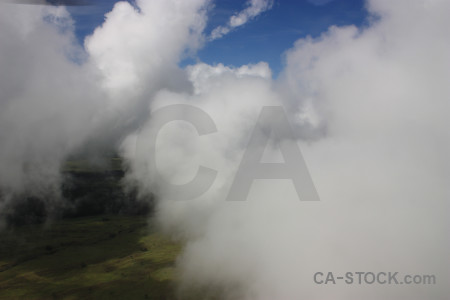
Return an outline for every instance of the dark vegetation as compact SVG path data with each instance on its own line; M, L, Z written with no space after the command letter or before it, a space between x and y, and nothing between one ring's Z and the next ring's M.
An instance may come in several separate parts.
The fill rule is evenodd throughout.
M102 214L147 215L153 210L153 197L139 197L136 189L125 188L122 180L124 176L124 172L121 159L116 156L106 161L106 164L94 166L85 161L67 161L63 169L65 175L65 179L62 185L62 195L70 204L69 208L64 213L64 217L76 217Z
M158 233L152 224L153 197L139 197L136 190L126 188L123 183L124 171L121 159L115 155L108 158L94 162L78 157L72 157L61 167L62 179L59 191L51 191L24 193L10 200L0 216L0 221L6 221L6 228L0 231L0 299L176 299L174 285L175 279L174 264L181 246Z
M12 230L0 232L0 299L174 299L174 261L180 250L180 245L171 241L157 232L148 222L148 218L140 216L118 216L105 215L101 216L76 218L57 221L50 226L40 225L27 225L16 227Z
M92 162L79 157L74 157L66 161L62 168L62 181L58 191L37 194L35 191L14 196L13 200L7 202L7 206L0 216L5 222L7 227L42 223L50 219L61 219L109 214L126 215L136 215L145 216L150 214L153 209L154 200L152 196L143 197L138 195L137 190L124 185L123 181L124 175L124 170L121 158L113 156L100 161Z

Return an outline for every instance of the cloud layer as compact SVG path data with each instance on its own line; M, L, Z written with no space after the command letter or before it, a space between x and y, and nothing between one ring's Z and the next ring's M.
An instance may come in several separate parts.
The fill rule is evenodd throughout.
M95 112L100 111L103 106L101 94L95 86L94 76L83 67L72 62L83 51L73 43L72 22L66 10L59 8L43 8L36 6L28 6L2 5L1 13L0 48L0 91L0 162L2 167L0 171L0 188L4 195L2 203L5 204L12 195L33 190L34 194L49 194L45 198L57 197L58 190L60 161L90 136L92 130L96 127Z
M74 44L70 17L64 9L8 6L0 11L0 98L0 189L12 194L25 190L57 189L59 166L66 156L89 140L113 134L120 143L120 149L130 168L126 180L139 186L141 193L156 193L159 200L155 217L162 231L186 243L179 260L180 298L187 298L189 294L236 299L446 299L449 292L446 282L450 279L448 198L450 136L448 131L450 54L449 22L446 14L450 9L448 1L396 1L380 0L367 2L372 22L365 28L331 27L319 37L300 39L286 53L286 66L278 80L273 80L267 63L237 67L199 63L180 70L178 63L183 56L202 46L208 1L141 1L134 6L120 1L81 49ZM300 146L321 200L317 202L300 201L290 180L254 180L247 202L224 201L262 107L283 105L297 133L297 139L281 140ZM329 272L341 275L347 272L399 272L405 274L436 274L437 285L390 286L386 285L318 285L313 282L314 272ZM180 121L167 123L153 140L156 122L151 113L170 104L192 105L205 111L215 123L218 131L200 136L191 123ZM167 187L158 184L157 173L173 184L184 184L194 177L200 165L217 171L217 178L206 193L190 201L174 201ZM246 9L232 17L226 26L227 30L240 26L271 7L271 1L251 1ZM280 155L276 143L270 143L264 155L268 161L280 161ZM153 146L156 150L156 169L152 165ZM187 117L187 111L180 110L177 118Z
M163 91L156 96L151 109L174 103L190 104L201 108L210 115L217 125L218 133L198 137L194 128L187 123L168 124L159 133L156 144L157 168L168 180L182 185L194 177L199 165L218 170L217 178L210 190L196 200L183 202L175 201L162 189L158 218L163 229L187 242L179 263L182 281L181 295L193 290L208 296L218 293L228 299L397 299L421 299L429 295L444 300L449 291L443 284L420 286L347 285L343 282L333 286L316 285L313 281L313 273L333 271L337 274L361 271L372 272L397 271L403 274L435 274L439 281L448 277L448 217L448 160L449 140L447 121L449 90L444 81L449 75L449 40L445 32L447 22L442 12L448 8L445 2L396 3L375 1L367 3L374 21L365 30L354 27L332 27L317 39L301 39L286 53L286 67L278 81L272 81L262 65L241 67L235 69L201 64L187 68L188 76L195 88L193 94L182 94ZM282 104L287 107L300 136L299 142L321 199L319 203L301 202L291 183L285 180L258 180L253 183L248 200L242 203L224 201L262 106ZM152 153L146 144L154 142L147 134L153 127L151 118L142 131L124 144L128 158L133 156L135 179L146 178L142 186L154 191L148 177L141 176L148 156L135 157L135 153ZM276 160L277 148L269 148L266 158Z
M22 6L2 3L1 15L0 46L1 91L0 100L0 162L2 166L0 173L1 207L6 206L18 194L37 194L46 199L59 199L60 163L71 153L82 148L87 141L97 144L107 143L109 147L114 147L129 130L139 125L140 120L147 118L145 110L152 94L159 89L169 87L175 90L190 89L188 81L177 65L185 51L191 51L200 45L202 31L206 21L203 1L192 1L180 3L173 1L144 1L136 3L139 9L126 2L118 2L111 13L107 13L105 22L85 41L85 50L76 44L72 19L64 7Z

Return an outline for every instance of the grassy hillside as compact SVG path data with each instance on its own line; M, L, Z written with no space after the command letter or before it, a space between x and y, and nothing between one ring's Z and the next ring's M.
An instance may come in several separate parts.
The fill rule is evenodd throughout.
M180 246L157 233L147 222L144 217L132 216L98 216L63 220L50 225L33 225L18 227L12 231L0 232L0 299L174 299L174 261L180 250Z
M49 219L55 219L92 216L105 214L147 216L153 212L154 200L153 195L138 195L137 188L127 185L123 181L125 172L121 158L113 156L91 161L80 158L67 160L61 167L61 179L59 190L55 191L52 186L48 191L45 186L10 195L10 200L6 201L0 213L0 221L4 221L5 225L9 227L37 224L44 222ZM2 193L0 189L0 203L4 202Z

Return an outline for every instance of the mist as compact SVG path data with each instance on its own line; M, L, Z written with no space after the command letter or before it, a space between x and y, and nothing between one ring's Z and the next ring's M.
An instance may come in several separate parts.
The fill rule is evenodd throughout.
M141 1L134 5L120 1L82 46L75 43L71 16L62 8L19 7L3 4L0 13L0 142L0 188L3 193L0 210L19 193L54 193L46 205L57 206L61 164L68 155L93 140L116 146L128 166L125 183L138 187L140 194L155 194L157 199L154 219L162 232L184 243L177 265L179 280L178 292L181 299L194 295L227 299L446 299L450 291L447 284L450 267L449 219L450 137L448 130L450 59L449 19L450 4L446 1L395 1L375 0L365 3L370 16L364 28L331 26L321 37L299 39L284 55L284 68L276 80L266 62L239 66L210 65L201 62L181 68L179 62L203 47L212 33L205 32L210 1ZM299 146L321 201L302 201L290 179L255 179L245 202L226 199L263 106L283 106L296 137L280 141ZM436 285L381 285L315 284L313 278L316 272L342 274L359 271L370 272L398 272L404 274L435 274ZM187 121L170 121L153 137L158 125L152 115L160 109L173 104L189 105L200 109L212 119L217 130L200 136L195 127ZM187 183L195 177L200 165L215 170L217 174L209 190L194 199L174 199L169 185L162 185L161 180L180 185ZM264 155L264 162L284 162L276 143L269 143ZM180 109L178 119L185 119L187 112ZM272 7L272 1L266 4L258 13Z

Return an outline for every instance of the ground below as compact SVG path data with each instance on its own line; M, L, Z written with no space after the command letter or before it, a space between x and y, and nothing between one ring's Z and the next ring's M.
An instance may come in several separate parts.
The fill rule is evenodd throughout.
M44 225L30 225L18 227L0 233L0 299L175 299L174 284L174 262L180 250L180 245L159 234L149 223L147 218L136 216L102 216L67 219Z

